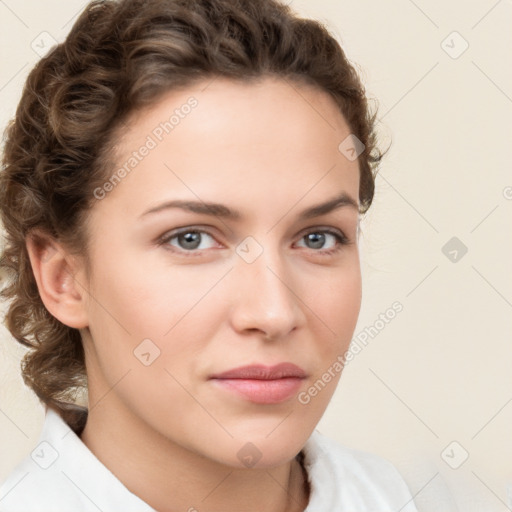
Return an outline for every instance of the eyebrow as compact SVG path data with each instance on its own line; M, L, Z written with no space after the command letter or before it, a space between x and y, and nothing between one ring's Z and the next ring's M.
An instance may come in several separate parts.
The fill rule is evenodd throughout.
M208 203L200 201L180 200L172 200L163 203L151 208L140 215L141 218L151 214L156 214L168 209L178 208L195 213L214 216L235 221L241 220L243 216L240 211L232 209L223 204L215 203ZM348 207L359 211L359 206L356 200L344 192L339 195L325 202L310 207L302 211L298 216L298 220L306 220L327 214L334 210L344 207Z

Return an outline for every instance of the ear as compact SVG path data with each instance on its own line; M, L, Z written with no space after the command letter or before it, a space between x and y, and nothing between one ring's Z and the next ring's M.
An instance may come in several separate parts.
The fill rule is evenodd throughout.
M38 231L33 231L27 235L25 241L31 265L42 301L49 312L62 323L70 327L80 329L88 326L87 311L86 307L88 294L85 285L85 275L81 266L77 259L67 252L62 245L49 236Z

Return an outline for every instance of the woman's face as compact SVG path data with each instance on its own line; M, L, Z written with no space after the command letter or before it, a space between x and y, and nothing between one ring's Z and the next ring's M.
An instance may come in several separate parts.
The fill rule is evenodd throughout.
M332 99L319 90L272 78L246 85L221 78L169 94L155 106L134 116L116 147L116 178L96 192L97 199L89 218L91 272L85 306L89 327L83 331L92 407L109 407L120 419L140 425L157 438L230 466L270 467L287 461L298 453L320 419L334 391L340 375L339 361L349 346L360 308L361 282L358 243L359 170L357 161L338 148L351 132ZM303 373L243 373L221 374L244 366L261 365L269 367L283 363L295 364Z

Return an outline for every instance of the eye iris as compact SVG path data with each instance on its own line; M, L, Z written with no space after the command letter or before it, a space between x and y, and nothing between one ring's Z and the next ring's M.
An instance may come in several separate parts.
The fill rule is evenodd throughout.
M325 243L325 234L321 233L310 233L307 235L308 242L312 242L312 248L322 248L322 247Z
M200 244L200 233L196 232L189 232L178 235L178 239L183 247L187 249L196 249Z

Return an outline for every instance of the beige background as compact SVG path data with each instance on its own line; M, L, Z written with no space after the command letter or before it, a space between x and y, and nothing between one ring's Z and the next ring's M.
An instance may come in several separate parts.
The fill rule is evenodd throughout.
M362 251L364 287L363 306L356 334L372 332L367 343L347 367L338 390L318 428L341 443L385 456L401 470L421 511L504 511L512 508L506 485L512 485L512 285L511 260L512 174L509 154L512 138L512 1L370 0L294 0L287 3L303 14L323 20L337 35L349 57L358 64L370 95L379 100L382 140L393 144L377 181L377 197L364 222ZM26 74L38 59L37 48L52 38L62 41L85 2L77 0L0 0L0 123L3 127L14 112ZM43 409L19 377L20 349L2 326L0 336L0 480L7 475L17 462L35 447L43 418ZM404 309L384 327L376 320L398 300ZM468 248L465 255L455 246L441 250L454 236Z

